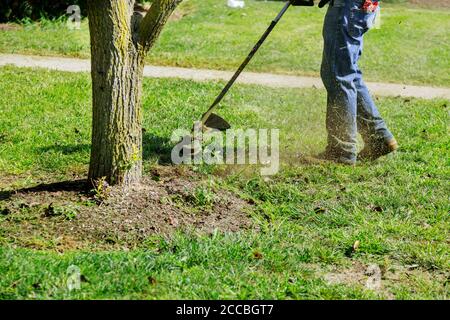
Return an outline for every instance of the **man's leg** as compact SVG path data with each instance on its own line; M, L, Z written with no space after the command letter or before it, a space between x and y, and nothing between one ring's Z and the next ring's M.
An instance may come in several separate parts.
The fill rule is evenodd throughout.
M389 131L385 122L382 118L369 92L369 91L361 77L358 77L357 81L355 82L357 90L357 117L358 129L361 134L366 145L371 144L390 141L394 138L391 132Z
M397 143L392 134L388 129L386 124L380 114L362 77L362 73L359 69L356 60L357 76L355 79L355 84L357 92L357 120L358 130L362 136L365 144L365 147L358 156L359 160L370 159L375 159L381 156L389 153L397 149ZM361 23L363 29L365 28L366 20L368 28L373 22L377 13L370 13L365 15L360 13L357 23ZM361 45L358 54L358 59L362 55L363 43L361 39Z
M329 8L325 20L323 33L324 41L324 52L321 73L323 81L328 93L327 108L327 120L328 142L326 154L332 155L340 162L350 162L355 160L356 146L356 122L367 146L360 154L359 159L374 159L391 152L397 148L397 144L378 111L362 78L362 74L357 64L362 52L364 34L368 31L375 19L376 12L366 12L362 10L364 0L335 0L335 5Z
M358 125L358 129L362 136L364 141L364 148L358 155L358 160L374 160L397 150L398 145L393 135L389 130L385 122L382 118L372 99L370 94L362 79L357 81L358 99L357 110L358 114L357 119Z
M357 90L355 82L358 70L356 65L357 57L360 48L362 37L350 39L346 31L348 22L349 6L347 1L339 1L335 0L334 6L330 6L326 14L323 32L324 44L324 50L321 71L322 80L327 90L328 95L327 102L327 112L326 123L328 134L328 143L326 154L336 161L350 164L356 162L357 142Z

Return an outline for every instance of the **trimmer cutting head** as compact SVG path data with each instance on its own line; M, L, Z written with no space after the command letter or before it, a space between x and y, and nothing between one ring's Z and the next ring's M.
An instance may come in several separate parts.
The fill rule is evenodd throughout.
M198 123L194 126L192 131L199 130L203 132L208 131L225 131L231 128L231 125L225 120L217 114L211 113L205 122L200 125ZM193 134L182 137L181 141L183 148L183 154L188 155L195 156L201 149L202 141L197 137Z
M222 131L225 131L231 128L231 125L225 120L221 117L216 114L212 113L210 115L203 125L206 129L210 129Z

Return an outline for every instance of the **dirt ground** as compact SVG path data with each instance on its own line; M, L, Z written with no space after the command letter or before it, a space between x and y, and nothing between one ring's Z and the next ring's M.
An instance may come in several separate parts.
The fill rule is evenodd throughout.
M169 235L178 230L204 234L210 234L216 230L220 232L235 232L240 230L254 228L250 215L251 205L231 192L210 186L193 173L172 167L159 167L154 169L151 176L146 176L140 185L132 188L126 192L118 188L108 187L102 192L86 191L87 181L81 180L52 184L41 185L33 188L0 192L0 213L3 217L2 231L8 233L8 238L23 246L37 248L55 247L62 250L69 249L77 249L89 246L104 247L116 246L132 248L138 246L146 239L152 236Z
M390 300L395 299L395 295L392 293L391 288L400 283L410 283L418 279L422 279L426 281L430 281L432 277L440 279L444 283L448 277L448 273L440 272L430 273L423 270L416 265L409 265L403 266L390 263L384 265L370 264L364 264L358 261L352 261L351 266L346 269L342 269L335 266L326 273L318 267L315 271L322 276L327 283L332 284L343 284L348 285L361 286L381 294Z

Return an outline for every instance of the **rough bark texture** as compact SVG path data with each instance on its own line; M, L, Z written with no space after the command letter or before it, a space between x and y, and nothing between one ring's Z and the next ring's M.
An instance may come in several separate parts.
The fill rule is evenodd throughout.
M89 172L89 178L95 180L104 177L112 184L119 184L128 185L139 182L142 174L142 122L141 99L144 59L145 55L155 42L168 18L181 0L155 0L147 14L134 10L135 0L89 0L88 5L88 11L91 40L91 48L93 104L93 122L91 158Z

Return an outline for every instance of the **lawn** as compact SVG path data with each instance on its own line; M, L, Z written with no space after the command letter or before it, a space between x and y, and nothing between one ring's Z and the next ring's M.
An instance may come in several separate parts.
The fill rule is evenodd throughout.
M186 0L181 6L165 29L158 43L146 61L150 64L230 70L237 67L281 8L282 3L248 0L246 9L238 10L227 8L225 0ZM448 9L427 9L416 7L408 7L403 4L384 4L381 18L381 28L372 30L366 37L365 50L361 64L368 80L439 86L450 86L448 67L450 59L450 40L449 36L450 22ZM325 10L317 8L291 8L249 67L251 71L318 76L320 67L322 46L321 31ZM87 20L83 22L80 30L68 31L64 20L54 22L28 23L24 26L0 31L0 52L45 55L59 55L89 58L89 33Z
M233 232L198 233L181 231L164 235L155 234L143 239L128 238L90 242L74 237L72 247L63 246L60 237L48 233L42 225L50 221L59 222L61 217L45 215L44 204L18 202L7 196L9 190L34 186L38 184L78 179L86 173L89 158L90 130L90 75L6 67L0 69L0 190L0 298L53 299L69 298L82 299L100 298L191 299L307 299L449 299L449 212L448 101L389 98L377 98L380 109L402 146L398 153L373 163L362 163L353 168L331 164L319 165L303 162L298 154L314 154L324 147L325 92L321 90L270 89L256 86L237 85L225 100L219 112L237 128L280 128L282 167L278 174L267 179L262 177L251 167L224 168L219 166L188 167L197 177L212 186L210 192L217 194L226 191L249 203L251 221L257 227ZM199 117L223 83L194 83L187 80L144 80L145 173L150 176L156 167L172 168L163 160L172 145L168 139L175 128L190 128L192 121ZM366 289L367 267L375 263L382 271L382 287L376 290ZM69 291L67 287L67 268L76 265L83 275L81 289ZM199 214L208 214L203 201L181 204ZM91 202L80 203L67 198L64 207L97 206ZM64 223L74 223L80 218L76 215Z

